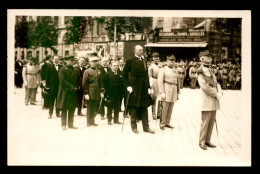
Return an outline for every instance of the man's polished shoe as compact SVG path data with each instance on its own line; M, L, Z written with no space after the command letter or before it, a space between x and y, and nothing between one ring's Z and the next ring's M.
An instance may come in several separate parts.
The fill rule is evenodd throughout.
M111 122L108 122L108 125L112 125Z
M160 129L165 130L165 127L160 125Z
M100 119L105 120L105 117L103 116L100 117L102 118Z
M173 126L169 125L165 125L165 127L171 128L175 128Z
M61 117L61 115L60 114L56 114L56 117Z
M62 126L62 130L65 131L66 131L66 126Z
M98 126L98 124L94 123L90 124L90 125L94 126Z
M37 105L33 102L31 103L29 104L31 105Z
M49 114L48 119L51 119L53 117L50 115Z
M136 134L139 134L139 131L135 129L135 130L132 131Z
M119 122L113 122L116 124L122 124L122 123L118 121Z
M77 129L78 128L74 126L71 126L67 128L73 129Z
M205 145L209 147L214 148L217 146L209 142L206 142Z
M129 116L128 115L124 115L124 118L129 118Z
M149 127L148 129L143 132L145 132L154 134L156 132L152 131Z
M206 150L207 150L207 147L204 145L200 145L202 144L199 145L201 149Z

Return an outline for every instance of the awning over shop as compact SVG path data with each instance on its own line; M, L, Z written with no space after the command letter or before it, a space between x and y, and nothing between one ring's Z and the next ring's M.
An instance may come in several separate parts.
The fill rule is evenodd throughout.
M169 42L165 43L163 42L160 42L156 43L149 43L143 46L148 47L206 47L207 45L207 43L205 42L173 42L175 43Z
M194 29L201 28L201 27L205 27L206 21L204 19L204 21L195 26Z

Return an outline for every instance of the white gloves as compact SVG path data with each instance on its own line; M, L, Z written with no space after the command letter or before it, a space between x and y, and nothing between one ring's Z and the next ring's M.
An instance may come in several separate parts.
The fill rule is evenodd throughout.
M128 86L127 89L128 92L131 93L132 93L133 90L131 86Z
M216 99L217 98L219 101L221 99L222 95L222 93L217 93Z
M89 95L88 94L83 96L86 98L84 99L89 100Z
M101 98L104 98L104 93L100 93Z
M161 98L163 101L166 97L165 93L161 93Z
M154 93L154 90L151 88L148 89L148 94L151 95Z
M27 81L24 81L24 86L27 86L28 85Z

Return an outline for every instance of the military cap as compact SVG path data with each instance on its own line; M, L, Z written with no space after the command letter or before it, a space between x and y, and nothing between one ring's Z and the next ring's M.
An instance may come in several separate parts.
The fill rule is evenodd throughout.
M89 62L96 61L100 60L97 53L93 52L95 53L92 53L90 54L88 60L89 58Z
M155 52L152 54L152 57L159 57L159 53Z
M215 63L214 65L213 63L212 67L216 67Z
M206 56L202 56L200 59L203 64L211 64L212 60L213 59L209 56L205 55Z
M172 56L167 56L167 60L171 60L174 61L176 59L174 55L170 55Z
M198 53L200 54L198 55L200 59L202 56L209 56L210 58L210 55L209 50L204 50Z

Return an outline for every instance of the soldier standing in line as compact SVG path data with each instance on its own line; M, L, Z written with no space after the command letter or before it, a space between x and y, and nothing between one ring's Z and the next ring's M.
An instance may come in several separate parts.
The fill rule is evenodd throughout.
M36 105L35 102L35 98L37 86L38 86L40 82L39 71L39 67L38 69L35 65L35 60L34 58L30 58L28 61L27 65L23 67L22 73L25 89L25 105L28 105L29 99L31 105Z
M222 74L222 86L223 84L222 89L227 89L228 77L228 72L229 72L227 67L229 67L225 64L223 65Z
M66 65L65 65L60 69L59 74L59 88L57 100L57 109L60 109L62 112L62 116L61 120L62 130L66 130L67 123L68 123L68 128L74 129L78 128L73 125L74 119L74 114L76 106L76 98L78 87L77 89L78 78L77 73L73 66L75 64L76 60L73 55L69 57L65 58L66 62ZM68 122L67 122L67 118L68 118Z
M233 65L231 70L230 71L228 77L229 75L229 80L231 88L231 89L235 89L236 76L237 74L236 69L236 65Z
M153 62L150 67L149 65L148 72L148 73L150 85L152 88L154 92L152 96L151 96L154 101L154 104L152 106L152 116L155 121L157 118L156 113L155 109L156 111L157 98L159 90L158 83L158 79L159 69L160 69L158 64L159 64L160 59L159 58L159 54L156 52L155 52L152 54Z
M194 63L196 62L192 63L190 69L189 70L190 84L191 88L194 89L195 89L196 85L196 68L195 67L196 63Z
M82 82L83 92L84 96L87 101L87 115L86 113L87 121L87 127L94 126L98 126L95 122L95 118L97 110L98 105L100 105L101 98L104 98L104 92L103 85L101 81L101 73L99 69L97 69L99 59L97 55L97 53L92 53L89 58L89 60L90 68L89 68L84 72Z
M209 53L209 51L202 51L199 56L202 63L202 65L197 71L198 76L197 76L200 87L202 100L201 108L202 118L200 130L199 145L203 150L207 150L207 146L212 148L216 147L215 145L210 142L213 128L216 117L216 111L221 108L220 107L219 101L222 95L221 87L220 86L217 82L216 78L213 72L209 67L212 61L212 59Z
M179 77L177 71L174 67L175 56L173 55L167 57L167 66L161 69L160 69L158 77L159 95L159 100L162 101L162 116L160 124L160 127L163 131L166 127L170 128L174 128L170 124L171 117L174 104L178 99L178 95L180 94L180 88Z
M183 62L180 62L178 65L177 71L179 75L180 83L180 87L182 90L183 86L184 79L186 75L185 67L184 69L183 65L184 67Z
M217 80L217 81L222 87L222 70L223 68L221 64L218 64L217 75L216 74Z

